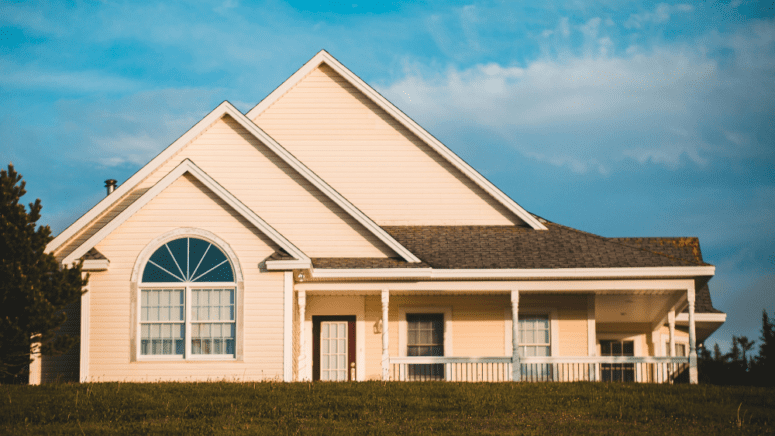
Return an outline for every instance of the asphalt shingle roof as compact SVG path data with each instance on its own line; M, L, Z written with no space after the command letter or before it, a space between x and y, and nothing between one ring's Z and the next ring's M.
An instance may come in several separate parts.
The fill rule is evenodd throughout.
M414 254L434 268L481 269L513 268L519 269L590 268L685 266L707 265L701 259L697 242L697 257L686 256L687 247L671 247L663 253L640 248L639 243L631 243L625 238L606 238L553 223L546 222L547 231L537 231L529 228L513 226L383 226L385 230ZM669 240L681 238L663 238Z

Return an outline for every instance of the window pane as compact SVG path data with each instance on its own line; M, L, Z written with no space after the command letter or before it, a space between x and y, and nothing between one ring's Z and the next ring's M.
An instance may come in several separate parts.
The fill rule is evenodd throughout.
M162 323L154 323L152 324L143 324L140 329L141 335L141 354L146 355L162 355L183 354L182 344L183 332L184 328L182 324Z
M162 247L156 252L159 253L163 250L166 259L160 263L158 258L155 259L156 253L152 256L150 261L146 265L143 274L142 281L148 283L176 282L180 282L179 272L166 251L166 247ZM169 265L173 269L168 269Z
M221 323L203 323L201 324L192 324L192 354L234 354L235 332L235 327L233 324Z

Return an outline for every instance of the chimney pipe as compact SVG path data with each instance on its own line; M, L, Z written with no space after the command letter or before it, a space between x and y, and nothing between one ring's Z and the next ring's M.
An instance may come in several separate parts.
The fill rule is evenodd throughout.
M107 189L107 195L111 195L110 194L115 191L116 187L117 180L113 179L109 179L105 181L105 186Z

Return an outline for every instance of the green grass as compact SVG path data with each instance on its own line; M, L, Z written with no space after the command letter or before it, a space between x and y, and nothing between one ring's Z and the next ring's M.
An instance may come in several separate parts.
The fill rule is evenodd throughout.
M568 383L521 384L396 383L223 383L170 383L148 384L112 383L90 384L57 384L38 386L0 386L0 434L76 434L127 433L202 434L536 434L556 433L565 434L752 434L775 433L775 389L740 387Z

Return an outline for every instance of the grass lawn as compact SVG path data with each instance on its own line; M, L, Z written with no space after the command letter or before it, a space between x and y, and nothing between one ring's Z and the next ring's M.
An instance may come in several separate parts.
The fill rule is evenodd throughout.
M144 384L116 383L82 384L55 384L39 386L0 385L0 434L98 434L102 433L237 434L547 434L747 434L775 433L775 389L713 386L566 383L516 384L509 383L487 384L430 382L424 383L220 383L174 383Z

